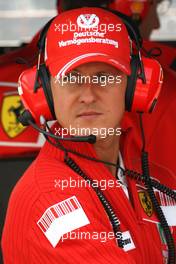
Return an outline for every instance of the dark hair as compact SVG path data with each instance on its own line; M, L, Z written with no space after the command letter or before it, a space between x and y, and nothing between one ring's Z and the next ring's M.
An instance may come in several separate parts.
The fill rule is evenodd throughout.
M61 8L66 11L67 10L78 8L85 6L90 7L108 7L108 5L114 0L74 0L76 1L70 0L60 0L61 2Z

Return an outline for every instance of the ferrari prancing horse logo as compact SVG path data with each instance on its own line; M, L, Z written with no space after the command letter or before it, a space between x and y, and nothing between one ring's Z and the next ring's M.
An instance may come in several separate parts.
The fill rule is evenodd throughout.
M150 198L148 193L145 191L141 191L137 194L139 194L139 199L144 211L145 211L145 212L149 217L152 216L153 212L153 207L152 202Z
M26 128L19 122L18 117L22 112L24 109L22 103L21 103L19 95L8 95L3 98L1 116L1 120L2 126L7 135L11 138L14 138L23 132Z

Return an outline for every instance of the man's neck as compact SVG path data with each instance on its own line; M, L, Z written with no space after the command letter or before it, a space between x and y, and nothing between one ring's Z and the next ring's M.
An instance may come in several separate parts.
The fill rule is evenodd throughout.
M108 138L97 141L95 145L94 146L95 150L97 154L98 158L104 161L114 163L115 163L116 165L119 154L119 140L120 138L116 136L109 136ZM108 169L109 169L113 176L116 176L116 168L112 166L106 165Z

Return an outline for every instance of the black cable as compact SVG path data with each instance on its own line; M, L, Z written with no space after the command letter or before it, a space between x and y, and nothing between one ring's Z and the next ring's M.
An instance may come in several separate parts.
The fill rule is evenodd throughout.
M168 264L175 264L176 258L175 249L174 240L172 236L171 232L164 214L162 210L154 193L154 191L152 187L152 183L149 174L148 155L148 153L146 152L142 152L142 167L143 173L145 180L145 185L147 189L149 196L152 202L154 208L159 220L164 233L168 248Z
M85 159L97 162L102 163L106 165L113 166L121 170L124 176L126 176L130 177L139 182L145 183L144 182L144 176L141 174L135 171L127 169L122 168L121 166L114 163L109 162L97 159L83 154L81 154L78 152L70 149L66 149L59 141L56 137L58 136L55 136L54 138L56 142L57 143L53 143L46 135L46 133L44 134L43 134L46 138L48 142L57 148L59 148L63 151L69 152L78 156ZM159 190L166 194L170 197L176 201L176 192L171 189L163 184L160 183L153 179L151 179L152 185L152 186L158 190ZM46 121L45 125L51 133L52 133ZM51 136L50 135L48 132L47 135ZM42 129L41 129L42 131L44 130ZM38 131L40 132L39 129Z
M68 150L65 148L63 146L58 140L56 143L58 147L59 147L63 150L65 154L64 158L64 162L73 170L78 174L87 182L88 182L96 193L104 208L109 218L112 225L115 237L119 247L123 248L123 244L122 233L120 230L120 222L115 213L110 203L105 196L99 187L94 186L93 180L87 176L75 162L75 161L68 156ZM48 137L48 136L45 135L46 140L53 145L53 144L56 146ZM52 132L50 128L46 122L46 126L49 131Z
M170 195L171 191L172 191L172 198L176 197L176 193L167 187L162 185L156 181L151 179L149 175L148 155L144 150L142 153L142 166L143 174L142 178L139 173L133 172L133 176L130 170L126 170L128 176L132 176L133 178L137 177L140 181L144 182L153 205L164 232L169 252L169 257L168 264L175 264L175 250L174 241L167 222L158 202L156 198L152 187L154 186L156 189L159 185L161 187L160 189ZM84 155L75 152L65 148L57 139L57 143L54 143L45 135L46 140L56 147L58 147L65 152L65 157L64 162L73 170L86 180L91 186L94 190L98 196L107 213L112 224L115 236L119 247L123 247L123 243L122 234L120 230L120 223L117 217L114 212L113 208L104 195L101 190L93 185L93 180L88 177L72 159L68 156L68 152L72 153L77 154L85 159ZM144 133L142 123L142 115L140 115L140 122L141 122L140 126L144 137ZM89 159L100 162L106 163L106 162L92 158L88 157ZM50 132L52 132L49 127L46 122L46 126ZM118 167L117 163L112 165ZM145 145L143 142L143 146Z
M162 51L160 47L154 47L148 50L146 48L142 47L142 51L145 53L146 57L153 58L155 58L161 56L163 52Z
M152 175L151 178L152 187L156 188L156 189L161 191L163 193L167 195L176 201L176 192L171 189L168 187L153 179L152 180ZM125 171L125 175L134 179L138 182L144 183L144 176L139 173L135 171L126 169Z
M148 193L153 205L155 211L157 215L164 233L166 241L168 248L168 264L175 264L176 262L176 256L175 249L174 240L172 235L168 224L164 214L159 204L154 192L151 179L150 176L148 160L148 154L145 150L144 145L145 147L145 139L143 126L142 119L142 114L139 114L140 127L141 129L142 139L144 139L142 150L141 160L142 164L142 170L144 179L144 183Z
M122 234L120 230L120 223L111 205L102 192L99 188L94 186L93 184L93 180L88 177L73 160L69 157L68 156L68 152L69 150L63 147L61 143L58 140L57 145L57 147L59 147L64 151L65 155L64 162L73 170L82 177L89 183L96 193L100 200L112 224L114 233L119 247L123 247L123 243ZM145 176L150 174L149 173L149 172L146 174L147 171L149 166L146 162L147 161L146 156L143 156L143 171L145 175L144 176L148 179L144 182L146 187L153 204L155 210L157 214L166 237L167 245L168 243L169 255L169 260L168 264L174 264L175 255L174 254L174 247L173 249L174 242L168 226L167 228L167 221L162 220L165 218L162 211L159 205L159 210L158 208L158 202L153 191L152 187L149 188L149 184L148 177ZM150 184L155 185L155 187L160 186L160 184L154 180L151 180L149 176ZM137 176L142 182L145 180L138 176L142 176L138 173L137 172ZM55 144L47 138L46 138L48 141L56 147L56 144ZM164 187L166 191L170 192L167 187ZM129 175L131 176L131 171L128 170ZM50 130L49 126L48 129ZM146 155L145 151L144 154Z
M157 181L153 179L151 179L152 186L157 189L164 193L176 201L176 192L172 190L164 185L161 184Z
M105 196L99 187L95 187L92 179L88 177L74 161L67 155L65 155L65 157L64 162L73 170L78 174L87 182L88 182L96 193L104 208L108 216L113 228L114 233L117 243L119 247L123 248L124 243L123 242L122 233L120 230L120 222L114 211L114 210L110 203Z
M33 66L34 62L37 58L38 57L38 53L36 54L30 59L26 59L23 57L18 57L15 59L15 63L18 64L20 64L25 65L29 68Z
M72 137L72 141L79 142L80 140L80 138L82 139L81 140L86 142L89 141L87 142L91 144L95 143L96 139L96 136L92 135L91 135L87 137L85 135L85 137L75 137L77 136ZM55 139L58 139L58 136L55 135L47 132L44 130L38 127L33 121L29 120L28 119L28 123L35 129L41 133L46 134L44 135L49 136ZM70 141L70 138L65 138L67 137L61 139L65 141Z
M140 127L142 142L142 151L146 150L145 149L146 142L145 141L145 136L142 122L142 113L139 113L140 123L139 121L140 125Z

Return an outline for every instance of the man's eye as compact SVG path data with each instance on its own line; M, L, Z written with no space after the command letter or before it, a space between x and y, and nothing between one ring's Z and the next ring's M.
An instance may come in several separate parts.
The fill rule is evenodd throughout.
M74 80L72 79L77 80L80 78L80 74L76 73L73 73L69 74L68 78L70 79L68 80Z
M104 79L107 79L109 75L108 73L100 73L96 75L97 79L100 81Z
M61 79L65 82L70 78L66 75L67 76L65 76Z
M63 77L63 81L66 82L67 80L67 82L75 80L75 81L79 78L79 74L76 73L72 74L71 74L72 73L68 74Z
M110 76L110 73L106 73L102 72L103 73L98 73L97 76L100 77L106 77Z

